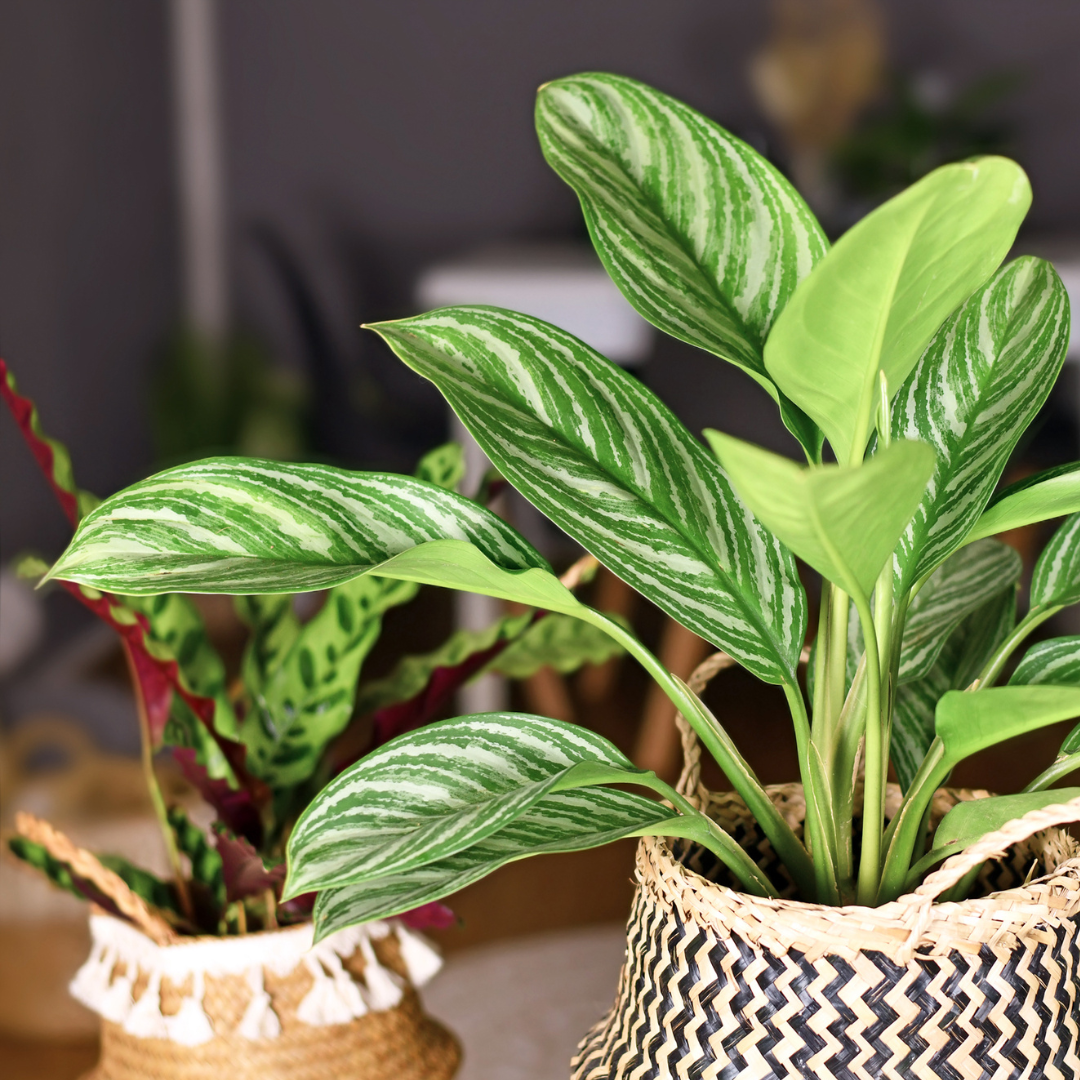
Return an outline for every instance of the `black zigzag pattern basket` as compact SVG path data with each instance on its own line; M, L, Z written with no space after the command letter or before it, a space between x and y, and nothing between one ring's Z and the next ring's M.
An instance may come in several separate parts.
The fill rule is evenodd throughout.
M911 894L879 908L840 908L747 896L724 884L720 869L706 863L700 850L676 851L663 839L647 838L639 844L637 893L628 929L627 953L614 1007L582 1042L572 1067L573 1080L779 1080L786 1077L822 1080L1080 1080L1080 846L1056 825L1080 819L1080 800L1027 815L953 858ZM683 739L688 753L681 788L701 801L775 875L775 858L741 802L732 796L709 796L698 783L698 750L692 739ZM984 895L958 903L935 903L935 897L988 859L979 879ZM793 825L800 824L804 802L796 785L769 789L774 801ZM943 814L956 800L986 793L942 792L933 812Z

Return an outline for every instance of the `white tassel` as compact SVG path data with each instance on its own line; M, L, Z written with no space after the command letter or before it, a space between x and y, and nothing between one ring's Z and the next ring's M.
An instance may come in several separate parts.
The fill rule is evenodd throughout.
M409 930L399 922L395 928L399 943L402 959L406 967L411 984L416 988L423 987L441 968L444 960L433 945L419 934Z
M113 972L117 959L116 951L104 944L93 948L90 956L77 972L69 985L69 992L78 1001L95 1011L100 1011L102 1001L109 991Z
M358 943L364 959L363 976L367 992L366 996L369 1008L375 1011L383 1011L394 1007L399 1004L403 996L402 980L397 974L388 970L380 965L369 940L365 937Z
M367 1009L358 988L345 971L336 955L330 952L324 956L309 955L304 962L315 979L311 989L297 1008L297 1018L312 1026L324 1026L347 1023L352 1019L366 1014ZM324 964L333 972L332 977L327 975Z
M262 966L255 966L246 972L246 980L252 991L252 996L237 1030L240 1036L251 1041L277 1038L281 1032L280 1020L273 1010L270 997L264 987Z
M168 1029L160 1008L160 972L153 972L145 991L134 1004L123 1022L123 1028L127 1033L143 1038L155 1038L164 1039L168 1038Z
M192 974L193 994L183 998L179 1010L175 1015L164 1017L167 1036L172 1042L187 1046L195 1046L203 1044L214 1038L214 1029L202 1006L205 988L203 975L200 971Z

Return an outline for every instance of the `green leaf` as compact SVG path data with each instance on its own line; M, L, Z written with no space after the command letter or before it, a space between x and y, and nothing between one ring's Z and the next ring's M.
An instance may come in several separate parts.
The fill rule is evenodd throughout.
M416 467L415 474L417 478L449 491L456 491L465 475L465 462L463 447L455 442L448 442L430 451L421 458Z
M277 789L298 785L314 772L328 743L342 731L352 716L361 666L380 635L382 615L391 607L410 601L418 589L413 583L363 576L329 590L323 606L297 633L288 652L264 680L245 686L250 704L241 729L253 771Z
M806 626L806 601L791 555L749 514L710 455L667 408L638 381L565 332L533 318L489 308L463 306L373 327L409 366L436 384L499 470L543 512L618 575L678 621L731 654L755 674L769 682L792 682Z
M938 455L934 472L921 504L898 547L902 591L927 575L964 541L1001 530L982 531L981 514L1016 444L1048 396L1060 370L1069 340L1069 297L1050 263L1026 256L1003 267L943 323L892 403L892 438L918 438L934 447ZM1080 510L1080 475L1073 480L1073 510Z
M623 647L601 629L575 618L563 615L549 614L531 626L489 664L485 671L494 672L513 679L526 679L543 668L550 667L561 674L569 674L588 664L600 664L624 652Z
M217 910L223 909L227 901L221 856L203 831L191 821L183 811L176 806L168 810L168 822L173 832L177 848L190 862L192 880L206 887Z
M710 429L706 436L742 498L766 526L808 564L850 594L867 598L920 499L933 467L933 451L922 442L897 442L859 467L832 465L802 467L786 458Z
M1075 462L1041 472L1011 485L994 496L968 536L971 540L1080 511L1080 464Z
M946 691L966 689L1014 627L1016 619L1016 587L1011 585L973 611L952 632L926 675L898 685L895 691L890 746L890 756L902 789L907 792L935 736L935 710L938 702Z
M256 693L273 676L292 649L301 631L301 623L295 612L292 593L239 595L233 599L237 614L250 630L243 657L241 671L244 687L250 693Z
M1051 538L1036 563L1033 573L1030 591L1031 609L1066 606L1080 601L1080 512L1068 517Z
M870 433L880 369L890 388L902 386L940 323L996 270L1009 249L1031 200L1030 186L1021 168L1005 158L986 157L937 169L871 213L849 230L810 274L777 319L765 347L765 367L777 386L819 424L842 464L860 461Z
M493 713L435 723L397 738L368 755L330 782L301 815L289 839L287 896L380 877L450 857L497 832L551 792L600 783L629 782L646 775L603 738L574 725L523 714Z
M8 847L14 856L43 873L53 884L80 900L87 901L88 895L80 887L68 864L52 856L43 845L19 836L12 836L7 839Z
M780 173L745 143L682 103L634 80L608 74L588 73L552 81L539 90L536 109L537 132L546 160L578 194L595 248L614 282L641 315L663 331L738 365L778 401L785 423L815 460L820 456L821 435L807 417L778 391L764 368L763 347L770 328L798 284L827 250L828 243L812 212Z
M970 847L987 835L1032 811L1080 797L1080 788L1064 788L1047 791L975 799L960 802L944 816L936 831L932 850L913 867L907 879L913 887L927 870L937 863Z
M116 494L85 518L71 543L51 572L51 576L129 595L173 591L237 593L293 592L329 587L367 573L389 558L426 541L451 537L476 544L497 566L515 570L536 567L548 570L547 563L509 525L473 501L418 480L386 474L353 472L328 466L282 463L240 458L217 458L169 469Z
M1032 646L1025 655L1009 680L1009 685L1053 685L1080 686L1080 636L1069 636L1042 641Z
M1022 570L1022 560L1014 549L996 540L986 539L960 549L944 562L914 597L909 606L902 640L898 679L903 683L922 678L928 674L950 634L967 617L1017 581Z
M99 854L98 859L101 864L118 875L133 892L155 908L170 911L178 915L182 914L174 891L171 885L119 855Z
M549 794L495 834L454 855L404 872L319 892L315 907L316 937L320 939L346 926L388 917L455 893L509 862L534 855L593 848L624 837L648 832L662 835L678 821L665 806L635 794L615 789L594 788Z

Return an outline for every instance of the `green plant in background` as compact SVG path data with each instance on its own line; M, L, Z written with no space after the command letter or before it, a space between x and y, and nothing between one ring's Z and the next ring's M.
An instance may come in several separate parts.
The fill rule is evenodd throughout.
M118 631L130 662L141 720L147 780L173 862L174 880L170 884L116 856L98 858L150 904L165 911L180 929L225 932L310 917L310 899L280 906L285 838L312 795L349 761L336 741L353 721L370 724L369 750L444 713L455 691L472 677L490 671L525 679L548 664L569 673L587 662L602 662L621 650L611 638L574 619L530 611L506 617L485 631L456 633L430 654L403 657L383 679L363 680L363 665L379 638L385 612L411 601L420 589L414 582L365 576L331 585L314 615L302 621L291 593L238 596L236 609L250 630L239 677L230 687L225 664L211 643L196 605L184 594L121 595L69 584L68 591ZM463 478L462 449L452 442L429 453L419 463L416 478L368 476L373 508L396 510L422 502L435 520L470 520L508 544L519 543L510 530L478 504L453 492ZM19 394L13 377L0 360L0 390L73 524L99 501L76 487L68 451L42 432L33 403ZM168 750L214 812L210 835L192 823L180 808L166 806L155 776L152 755ZM110 908L110 901L34 840L16 836L11 850L68 890ZM299 475L320 483L325 470L301 466ZM316 571L303 586L320 585L329 575ZM27 569L38 577L47 567L33 559ZM443 917L436 910L413 918ZM298 536L302 548L312 537Z
M740 367L771 395L804 453L806 465L710 430L711 454L649 390L569 334L525 315L483 307L454 307L373 327L407 365L436 384L505 478L591 553L674 618L783 691L791 713L808 810L803 838L784 819L716 716L623 627L577 600L526 542L489 514L399 478L251 461L213 461L171 470L116 495L88 516L50 576L126 593L290 591L375 577L473 590L572 617L607 633L641 662L688 721L750 808L806 901L879 905L911 887L930 866L1022 811L1075 793L1045 789L1080 764L1078 732L1026 794L953 811L931 838L926 825L931 798L957 763L987 746L1080 714L1080 638L1035 645L1006 686L995 686L1008 659L1035 627L1080 596L1080 463L994 493L1010 452L1050 391L1063 362L1070 325L1067 294L1049 263L1026 257L1001 266L1031 201L1027 177L1012 161L991 157L938 169L859 222L831 248L813 216L791 186L749 147L677 101L624 77L586 73L541 88L536 119L544 156L579 195L597 252L627 299L657 327ZM690 838L712 850L751 893L778 892L729 836L656 778L583 729L516 713L458 718L397 738L332 780L300 817L289 839L289 895L316 889L319 933L440 898L511 859L649 833ZM1068 514L1036 566L1029 612L1017 622L1018 557L992 533ZM807 699L798 682L809 609L795 557L823 578ZM899 811L885 820L885 781L891 761L903 788ZM666 806L621 789L629 784L662 795Z

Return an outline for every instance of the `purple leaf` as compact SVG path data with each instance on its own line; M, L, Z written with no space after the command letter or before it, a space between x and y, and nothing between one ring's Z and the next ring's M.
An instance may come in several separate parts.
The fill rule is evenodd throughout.
M216 811L219 821L234 834L254 844L261 844L263 831L260 813L247 789L233 789L226 780L211 778L205 767L198 762L196 752L193 748L175 746L170 748L173 756L187 780L198 790L204 799Z
M430 929L446 929L457 924L458 918L450 908L438 902L430 902L410 911L401 914L397 917L408 927L413 930L422 931Z
M287 867L284 863L268 868L259 854L247 840L232 833L222 825L214 825L214 843L221 858L227 898L231 902L264 893L271 888L276 896L285 877Z

